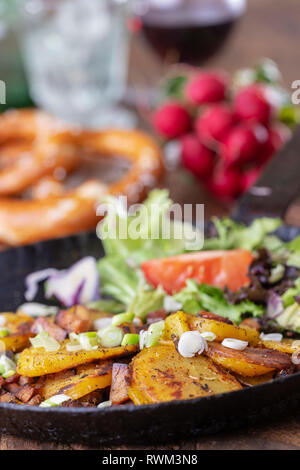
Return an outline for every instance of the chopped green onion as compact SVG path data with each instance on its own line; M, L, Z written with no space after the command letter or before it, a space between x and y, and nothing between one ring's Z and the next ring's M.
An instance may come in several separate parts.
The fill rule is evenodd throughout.
M105 402L101 402L97 407L98 408L104 408L109 407L113 404L112 403L111 401L103 401Z
M9 358L4 354L0 356L0 374L5 378L7 378L15 374L16 372L16 364Z
M77 342L76 343L71 341L70 342L66 344L66 350L69 352L76 352L82 350L84 350L83 349L82 345Z
M90 350L94 349L98 347L98 337L96 332L87 332L85 333L80 333L78 336L79 342L85 351L86 350Z
M1 377L5 378L5 379L10 377L16 374L16 371L11 369L12 370L9 370L1 375L3 376Z
M133 321L135 315L133 314L135 313L120 313L122 314L115 315L112 320L112 324L113 326L117 326L125 323L129 323Z
M106 316L108 317L102 317L95 319L93 323L93 327L97 330L99 330L106 327L111 325L112 321L112 317Z
M30 341L34 349L35 348L44 348L47 352L58 351L60 348L60 343L52 337L46 332L40 329L38 335L33 338L30 338Z
M5 337L9 335L10 334L10 330L6 328L1 328L0 331L0 337Z
M84 350L88 351L90 350L97 349L98 345L98 337L96 332L88 332L77 334L76 334L72 332L69 336L70 340L71 340L66 346L67 351L71 352L75 352L80 350Z
M145 340L145 347L149 347L157 345L160 337L163 333L164 329L164 322L163 320L154 323L149 326Z
M202 332L201 334L202 338L206 340L207 341L214 341L216 339L216 335L212 332L206 331L208 332Z
M58 394L60 395L55 395L44 401L38 406L43 407L55 407L60 405L66 401L70 400L71 398L71 397L64 394Z
M138 344L139 342L139 334L125 334L122 341L121 346L134 345Z
M109 347L107 348L120 346L123 338L123 333L122 329L114 326L109 326L105 328L98 331L97 334L99 338L100 342L103 347Z

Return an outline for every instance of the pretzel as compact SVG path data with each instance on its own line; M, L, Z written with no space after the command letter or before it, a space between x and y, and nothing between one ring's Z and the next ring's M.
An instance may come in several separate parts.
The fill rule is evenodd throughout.
M57 168L64 168L65 172L70 172L76 169L80 163L80 157L77 153L71 152L66 149L62 152L53 151L52 146L44 147L43 142L47 137L48 133L62 126L59 120L54 119L45 113L38 111L26 109L27 110L10 111L3 114L0 120L0 145L12 143L17 147L23 145L23 149L17 156L10 150L12 158L9 165L9 158L6 157L4 167L0 171L0 196L9 196L19 194L28 188L42 177L48 175L52 175ZM27 152L23 150L27 148Z
M64 129L55 132L45 133L39 140L34 148L33 152L37 169L32 168L33 176L29 177L29 173L23 173L25 182L20 179L14 186L14 192L27 188L35 182L32 194L34 199L20 199L0 198L0 242L13 246L28 244L47 239L65 236L82 231L93 229L97 225L96 206L104 194L118 195L123 194L128 197L128 203L138 202L145 196L150 188L156 185L162 174L163 170L161 154L159 149L150 137L140 131L109 130L105 131L80 131L74 132ZM95 152L108 158L117 155L123 157L131 163L131 167L125 176L118 181L111 184L106 184L97 180L89 180L79 185L75 189L65 190L62 185L53 178L53 169L57 163L68 171L75 167L71 165L81 159L80 155L87 150ZM50 171L46 173L44 163L46 156L51 154L54 164ZM3 170L0 174L0 195L5 193L2 185L5 180ZM25 126L22 130L28 141L34 135ZM14 161L9 170L16 168ZM46 175L50 175L40 181L39 178ZM10 184L10 195L13 192Z

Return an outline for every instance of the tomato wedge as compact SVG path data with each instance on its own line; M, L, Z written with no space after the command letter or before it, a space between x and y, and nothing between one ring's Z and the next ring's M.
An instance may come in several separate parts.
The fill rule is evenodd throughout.
M144 274L149 283L155 287L162 286L166 292L170 294L180 291L186 284L186 279L194 279L200 283L204 283L222 288L226 286L231 290L236 291L249 284L249 279L247 275L248 269L253 257L250 251L241 249L231 250L205 251L159 259L155 259L144 262L141 267Z

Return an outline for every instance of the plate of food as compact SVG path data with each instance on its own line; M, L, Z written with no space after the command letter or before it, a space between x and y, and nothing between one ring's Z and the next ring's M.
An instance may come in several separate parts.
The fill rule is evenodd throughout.
M240 425L265 416L292 408L299 398L299 363L300 231L293 227L283 226L280 218L257 218L248 226L228 218L211 222L202 250L194 251L186 249L185 240L171 236L166 241L158 230L158 237L150 239L145 234L151 224L158 225L171 204L166 190L154 190L146 200L139 238L123 237L110 231L111 212L105 217L98 232L103 240L91 233L48 241L3 252L0 259L2 267L1 286L1 313L0 406L0 420L3 431L29 438L93 444L119 442L154 442L217 431L227 426ZM120 225L121 221L134 222L137 215L129 215L120 210L118 198L111 196L110 202L115 211L115 224ZM152 213L148 210L153 203L158 203L160 210Z

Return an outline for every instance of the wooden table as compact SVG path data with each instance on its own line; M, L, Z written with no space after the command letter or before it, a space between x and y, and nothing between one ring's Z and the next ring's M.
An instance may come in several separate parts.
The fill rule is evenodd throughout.
M273 58L279 65L284 74L286 85L290 86L292 80L299 79L299 60L298 45L300 41L300 3L296 0L249 0L249 6L248 13L238 25L230 39L221 53L210 61L209 66L223 67L229 71L235 70L236 68L255 64L259 58L265 56ZM212 450L221 449L300 449L300 424L298 418L278 421L275 426L267 423L263 426L201 438L192 441L188 439L184 442L158 448L163 449L208 449ZM191 184L182 173L175 171L169 174L166 183L175 201L183 203L205 203L205 216L209 217L214 214L224 214L228 209L210 198L201 188ZM154 83L162 72L162 66L141 39L137 38L133 44L131 74L131 81L140 79L140 70L143 70L143 80L147 79L149 84ZM81 446L64 446L59 444L45 443L40 443L4 436L0 436L0 449L81 449ZM300 225L300 202L296 202L291 209L288 215L288 221ZM138 448L138 445L130 448ZM125 447L116 447L120 449Z

